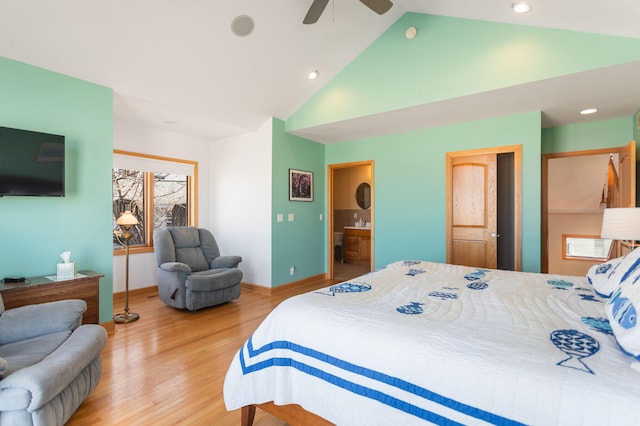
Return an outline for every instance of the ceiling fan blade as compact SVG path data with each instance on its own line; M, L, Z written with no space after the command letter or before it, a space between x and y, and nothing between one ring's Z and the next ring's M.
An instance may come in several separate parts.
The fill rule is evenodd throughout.
M311 24L316 23L326 7L329 1L330 0L314 0L309 9L303 21L303 24Z
M389 0L359 0L369 8L380 15L386 13L394 4Z

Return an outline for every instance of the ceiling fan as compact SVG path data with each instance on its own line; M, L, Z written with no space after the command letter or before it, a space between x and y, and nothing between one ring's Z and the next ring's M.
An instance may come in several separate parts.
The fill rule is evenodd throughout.
M304 24L311 24L316 23L319 18L328 4L329 0L314 0L309 9L303 21ZM386 13L394 4L389 0L359 0L365 5L372 10L380 15Z

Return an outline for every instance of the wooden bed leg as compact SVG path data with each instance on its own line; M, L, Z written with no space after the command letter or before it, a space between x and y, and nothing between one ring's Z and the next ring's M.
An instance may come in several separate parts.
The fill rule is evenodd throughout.
M241 425L244 426L252 426L253 424L254 419L256 410L256 406L254 405L250 405L242 407L241 412Z

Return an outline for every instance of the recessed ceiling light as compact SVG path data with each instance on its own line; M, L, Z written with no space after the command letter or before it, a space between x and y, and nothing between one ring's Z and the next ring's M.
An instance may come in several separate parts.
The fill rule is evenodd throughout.
M312 80L317 78L319 74L317 70L312 70L308 75L308 79Z
M580 112L581 115L587 115L595 113L598 111L596 108L589 108L581 111Z
M530 11L531 10L531 6L527 3L523 1L517 1L512 4L512 7L515 13L525 13Z

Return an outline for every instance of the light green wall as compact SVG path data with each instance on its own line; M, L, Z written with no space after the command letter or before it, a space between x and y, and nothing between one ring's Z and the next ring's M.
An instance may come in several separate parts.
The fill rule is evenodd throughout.
M634 140L633 121L632 117L619 118L585 123L575 124L551 128L542 129L542 153L545 154L615 147L620 147L625 145Z
M68 250L80 269L88 269L105 274L100 287L100 322L109 321L112 316L111 178L112 156L112 90L107 88L0 57L0 126L19 128L63 135L66 137L65 160L66 197L62 198L34 197L0 197L0 226L3 244L2 257L0 261L0 276L14 275L33 276L56 274L56 263L61 261L59 254Z
M272 140L273 144L272 201L272 287L324 273L324 265L325 253L323 239L325 232L325 188L324 145L284 132L284 121L273 118L273 130ZM288 178L290 168L313 172L313 202L289 201ZM296 271L294 276L289 276L289 269L294 264ZM277 222L277 214L284 214L284 222ZM288 218L289 213L294 214L294 221L289 223ZM319 220L322 213L323 221Z
M462 96L640 59L640 39L606 36L593 34L420 14L408 13L402 17L339 74L287 120L286 127L288 131ZM416 26L419 34L412 40L407 40L403 35L408 26Z
M375 240L375 266L380 267L399 259L422 259L440 262L446 261L446 245L445 236L446 218L445 191L446 153L451 152L497 146L523 145L523 271L540 271L540 213L539 202L541 193L540 164L540 113L532 112L518 115L360 140L327 145L326 152L327 164L366 160L374 160Z

